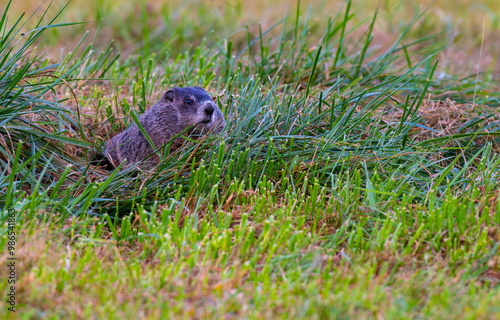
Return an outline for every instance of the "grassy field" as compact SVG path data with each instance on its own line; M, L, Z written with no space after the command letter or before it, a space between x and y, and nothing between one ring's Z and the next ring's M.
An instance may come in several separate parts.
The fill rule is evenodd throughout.
M246 318L351 319L492 319L500 317L500 139L500 66L497 62L500 33L498 1L417 1L313 1L173 1L168 4L109 0L84 0L44 2L28 0L0 4L0 179L1 317L7 319L167 319ZM169 86L202 86L215 98L227 121L226 134L201 141L188 141L150 171L134 168L110 172L88 165L88 154L134 122L131 115L143 113Z

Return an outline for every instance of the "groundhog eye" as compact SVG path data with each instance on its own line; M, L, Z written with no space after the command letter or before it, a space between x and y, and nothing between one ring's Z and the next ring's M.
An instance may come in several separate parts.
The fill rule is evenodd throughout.
M193 103L193 101L189 98L188 97L185 101L186 104L188 105L192 105Z

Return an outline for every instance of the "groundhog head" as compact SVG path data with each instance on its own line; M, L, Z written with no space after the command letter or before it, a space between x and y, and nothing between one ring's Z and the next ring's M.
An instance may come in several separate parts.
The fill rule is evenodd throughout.
M174 88L166 91L163 98L169 107L174 109L177 114L177 126L183 128L192 127L191 133L197 133L210 132L217 133L221 132L226 124L222 113L205 90L199 87L186 87L184 88Z

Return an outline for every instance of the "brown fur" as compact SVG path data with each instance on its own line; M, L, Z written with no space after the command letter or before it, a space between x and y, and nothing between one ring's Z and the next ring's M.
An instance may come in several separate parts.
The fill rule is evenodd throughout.
M139 117L139 121L154 144L155 151L140 130L135 124L125 131L112 138L105 146L104 155L97 153L92 157L92 164L104 165L107 169L115 168L124 161L126 167L142 161L147 158L145 165L149 167L158 163L159 159L155 152L158 149L161 153L164 146L171 143L171 151L181 146L184 140L181 136L171 141L173 137L189 128L184 135L207 132L218 133L222 131L225 125L225 121L222 113L206 92L201 87L188 87L186 88L174 88L166 91L161 100Z

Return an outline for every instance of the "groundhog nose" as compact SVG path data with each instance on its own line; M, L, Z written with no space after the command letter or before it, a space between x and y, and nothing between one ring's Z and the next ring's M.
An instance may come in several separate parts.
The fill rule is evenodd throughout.
M214 107L211 105L210 105L206 107L204 111L207 116L211 116L214 112Z

